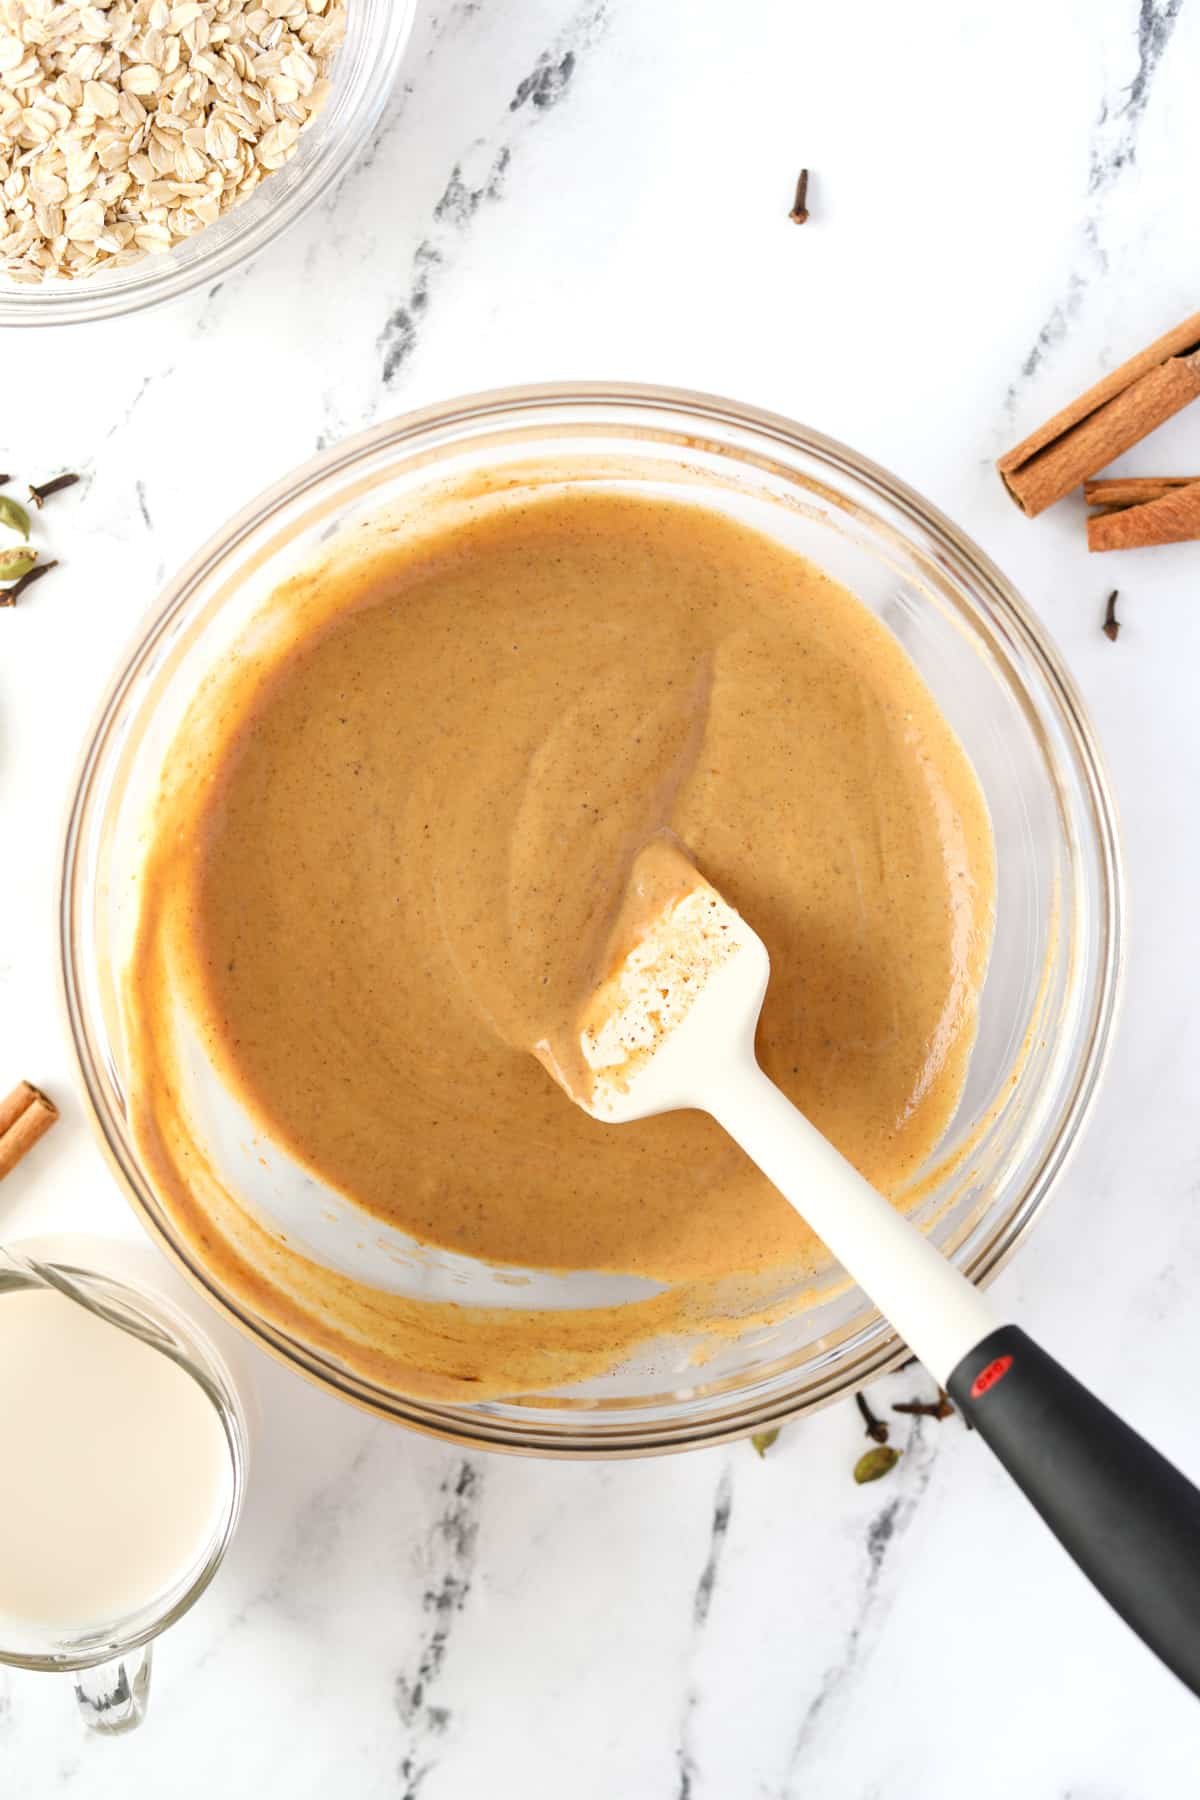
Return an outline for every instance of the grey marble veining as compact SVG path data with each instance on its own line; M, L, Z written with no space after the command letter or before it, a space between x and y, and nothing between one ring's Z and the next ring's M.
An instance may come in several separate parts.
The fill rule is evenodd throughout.
M688 1653L689 1671L697 1642L706 1629L729 1528L733 1502L732 1466L727 1462L719 1474L713 1500L710 1534L707 1555L696 1584L692 1605L693 1640ZM692 1721L702 1696L689 1681L684 1694L676 1757L678 1768L677 1800L691 1800L699 1772L692 1740Z
M457 243L469 231L481 206L498 203L504 196L514 151L523 133L566 97L578 65L606 27L608 0L586 0L571 15L550 48L540 52L528 73L522 76L490 131L476 138L451 165L444 188L432 208L431 228L413 250L409 287L403 299L390 310L377 340L383 389L391 391L413 351L437 281L454 258Z
M865 1571L858 1593L852 1620L838 1654L825 1671L818 1686L805 1705L785 1771L782 1792L799 1778L808 1746L821 1730L826 1713L842 1699L854 1677L867 1635L875 1627L877 1610L883 1603L881 1592L886 1560L899 1548L929 1485L935 1458L935 1448L926 1444L921 1420L915 1420L896 1491L888 1496L867 1526Z
M1009 408L1014 410L1024 386L1035 378L1045 360L1065 337L1083 307L1090 280L1108 273L1109 255L1105 240L1106 196L1136 162L1139 131L1149 107L1156 74L1170 44L1184 0L1140 0L1135 33L1129 32L1122 61L1132 64L1132 78L1122 72L1103 95L1088 142L1088 172L1083 211L1077 231L1078 249L1061 298L1056 301L1021 363L1019 379L1009 388Z
M475 1570L479 1511L484 1491L484 1474L478 1462L463 1456L442 1481L438 1492L443 1506L433 1526L423 1559L425 1570L421 1601L426 1620L414 1669L395 1676L394 1708L405 1731L407 1748L400 1767L403 1800L414 1800L433 1763L436 1741L444 1736L453 1718L450 1708L436 1700L456 1620L469 1602Z

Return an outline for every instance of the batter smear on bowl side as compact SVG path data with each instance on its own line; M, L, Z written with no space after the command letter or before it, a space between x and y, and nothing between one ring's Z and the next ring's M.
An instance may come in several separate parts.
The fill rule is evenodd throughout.
M178 736L151 838L127 993L138 1139L165 1203L222 1282L267 1316L367 1372L440 1393L511 1392L589 1374L669 1325L716 1283L817 1267L821 1251L797 1216L714 1123L692 1112L610 1130L569 1105L531 1050L560 1041L598 974L635 855L667 832L767 942L773 974L758 1038L763 1068L877 1188L898 1195L932 1157L962 1091L991 936L995 853L985 801L965 753L897 639L842 586L777 542L715 510L593 486L480 507L445 531L395 533L358 558L296 580L284 596L287 627L269 652L233 661ZM329 1187L424 1244L529 1269L614 1271L667 1284L645 1303L566 1314L553 1344L544 1313L437 1305L386 1294L316 1267L200 1177L186 1141L168 1014L182 997L210 1060L265 1133Z

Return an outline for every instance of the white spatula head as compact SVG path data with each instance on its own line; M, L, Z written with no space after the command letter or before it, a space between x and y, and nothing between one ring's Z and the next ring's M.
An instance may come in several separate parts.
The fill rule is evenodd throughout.
M742 1055L751 1048L770 973L768 954L759 936L704 878L672 839L656 838L635 859L624 905L610 938L602 976L579 1014L579 1048L584 1079L567 1080L548 1054L542 1058L578 1104L600 1121L621 1123L701 1104L702 1077L710 1077L714 1056Z
M554 1055L546 1045L538 1053L572 1098L597 1120L619 1124L678 1109L705 1110L723 1126L893 1321L898 1331L942 1383L965 1355L995 1324L982 1297L903 1216L888 1203L762 1072L755 1059L754 1036L770 973L766 947L738 912L702 877L673 839L657 838L637 858L595 983Z

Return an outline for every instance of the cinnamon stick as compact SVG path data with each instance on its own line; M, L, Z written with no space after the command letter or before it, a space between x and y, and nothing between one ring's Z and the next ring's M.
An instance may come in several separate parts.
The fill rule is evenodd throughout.
M1197 312L1109 374L998 461L997 467L1008 491L1028 517L1037 515L1135 444L1200 394L1200 316Z
M1178 477L1151 477L1101 478L1084 482L1084 498L1089 505L1111 510L1115 508L1136 505L1159 498L1166 493L1200 480L1200 476L1182 476Z
M7 1175L58 1118L58 1110L49 1097L29 1083L23 1081L0 1101L0 1179Z
M1160 487L1157 496L1138 504L1116 505L1091 517L1087 525L1088 549L1095 552L1158 546L1200 538L1200 478L1185 484Z

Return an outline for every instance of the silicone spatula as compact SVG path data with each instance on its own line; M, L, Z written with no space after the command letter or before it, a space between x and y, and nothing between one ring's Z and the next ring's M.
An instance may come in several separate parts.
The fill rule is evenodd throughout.
M1200 1693L1200 1491L1016 1325L998 1320L982 1294L824 1138L762 1071L756 1059L754 1035L771 972L766 947L748 924L677 850L677 879L662 881L663 844L657 841L642 856L654 858L654 879L635 861L615 959L579 1015L578 1059L583 1079L566 1081L560 1058L542 1056L573 1098L598 1120L618 1124L680 1109L700 1109L717 1120L804 1218L966 1415L1083 1571L1131 1627L1193 1691ZM639 917L639 892L650 905Z

